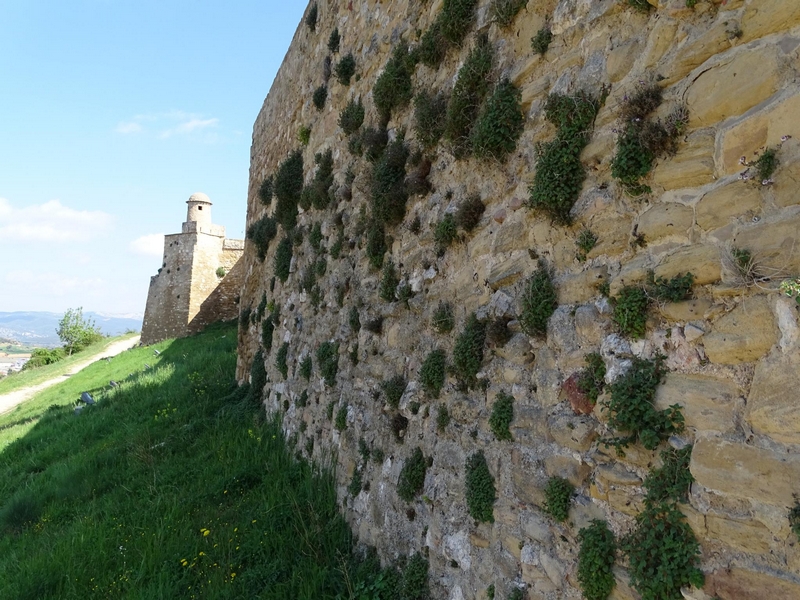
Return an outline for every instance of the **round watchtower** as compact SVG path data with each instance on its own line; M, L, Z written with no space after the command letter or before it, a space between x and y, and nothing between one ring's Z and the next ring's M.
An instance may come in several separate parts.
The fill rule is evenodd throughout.
M192 222L194 223L212 225L211 210L212 204L208 196L203 193L193 193L187 201L187 223Z

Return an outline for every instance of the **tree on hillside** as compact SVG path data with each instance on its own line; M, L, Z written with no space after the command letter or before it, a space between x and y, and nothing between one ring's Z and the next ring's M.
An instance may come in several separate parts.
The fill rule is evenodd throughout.
M64 348L68 355L80 350L103 337L101 332L93 320L88 318L84 319L82 312L82 307L75 309L68 309L60 321L56 332L63 344Z

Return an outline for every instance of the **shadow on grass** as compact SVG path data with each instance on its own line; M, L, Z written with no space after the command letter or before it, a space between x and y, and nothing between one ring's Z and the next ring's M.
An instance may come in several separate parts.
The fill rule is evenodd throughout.
M301 459L281 435L279 417L266 419L259 394L235 386L236 325L213 326L200 335L161 345L161 354L155 358L152 347L131 350L117 367L88 368L70 379L95 393L96 404L75 415L71 404L46 408L35 427L0 452L0 572L4 573L0 599L152 598L328 598L409 599L427 597L427 591L407 589L400 571L382 568L374 553L355 555L353 534L338 511L333 474ZM122 372L147 361L153 367L130 374ZM122 382L116 389L106 388L108 376Z

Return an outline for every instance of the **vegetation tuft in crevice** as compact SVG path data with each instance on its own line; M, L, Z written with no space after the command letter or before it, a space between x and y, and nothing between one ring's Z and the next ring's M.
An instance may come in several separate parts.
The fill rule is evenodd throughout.
M488 467L484 451L480 450L469 457L466 462L466 479L465 477L467 507L470 515L478 522L494 523L493 508L496 497L495 482Z

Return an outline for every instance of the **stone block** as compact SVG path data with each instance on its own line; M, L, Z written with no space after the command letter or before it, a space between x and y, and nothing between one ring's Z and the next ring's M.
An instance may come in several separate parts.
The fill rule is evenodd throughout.
M545 470L548 476L557 476L566 479L576 487L581 488L591 472L591 467L587 464L577 460L571 456L557 455L552 455L545 458Z
M795 395L800 386L800 357L794 352L788 354L769 357L758 363L755 370L745 413L745 417L755 432L769 435L772 438L785 443L800 444L800 406Z
M781 143L782 136L795 132L796 116L800 110L800 91L796 88L788 88L765 107L737 123L721 133L719 158L721 175L728 175L741 172L744 168L739 161L743 155L749 160L756 158L756 152L766 146L774 146Z
M531 268L530 264L531 262L527 255L517 254L493 266L488 275L488 282L492 290L495 291L504 287L511 285L523 277L525 270Z
M543 346L536 353L536 357L531 379L537 390L537 399L542 406L552 406L558 403L561 383L560 374L557 364L557 358L553 350L547 346Z
M741 17L741 28L743 32L742 43L763 37L767 35L787 30L800 24L800 3L783 0L761 0L757 2L751 2Z
M693 223L694 217L692 208L681 204L673 203L659 203L648 210L639 217L637 233L644 235L648 243L671 236L678 236L686 239L689 230Z
M616 566L612 568L616 580L616 584L608 598L608 600L641 600L641 596L631 587L630 578L627 572L620 567Z
M715 189L703 196L696 206L696 217L698 226L707 231L713 230L726 225L734 218L743 217L749 220L760 211L763 203L761 196L760 186L752 185L738 180Z
M682 407L687 427L693 428L699 431L732 432L736 429L735 417L744 405L741 389L730 381L701 375L682 374L673 372L667 375L663 384L657 388L654 404L657 409L662 410L676 403Z
M641 486L643 481L636 473L627 469L623 463L617 462L612 465L602 465L597 468L595 472L595 480L603 484L607 487L613 485L636 486Z
M709 299L699 298L680 302L668 303L658 307L662 316L672 321L680 322L684 322L696 320L702 320L707 311L711 308L712 303Z
M643 283L647 278L648 272L651 267L649 257L645 254L640 254L631 260L623 264L618 275L612 278L609 288L611 297L616 296L623 287Z
M733 245L750 250L759 265L771 269L775 269L780 273L791 273L800 271L800 248L798 248L798 231L800 231L800 213L791 217L769 222L762 222L744 227L733 237Z
M559 304L578 304L587 302L592 298L598 295L597 287L608 279L608 271L606 266L600 266L585 270L577 274L568 274L558 279L556 283L556 288Z
M575 417L563 416L552 419L548 423L551 435L557 443L564 447L581 452L584 452L588 450L598 435L592 419L588 417Z
M641 48L641 43L638 39L633 38L616 47L609 51L606 61L606 68L609 80L613 83L625 77L640 54Z
M725 58L723 62L711 68L699 75L688 89L686 94L690 127L705 127L713 125L733 116L740 115L771 96L780 86L780 67L774 50L768 46L756 50L747 48L731 56Z
M526 242L525 227L523 223L519 221L507 221L500 225L495 227L495 234L492 246L492 252L495 253L509 252L513 250L523 249L527 246Z
M706 535L710 538L717 540L740 551L756 554L768 553L772 540L772 535L768 528L758 521L752 520L744 521L728 519L720 516L708 514L705 519L706 525Z
M779 452L715 438L702 438L697 440L694 446L690 463L690 471L699 484L718 493L744 499L757 498L759 502L787 507L794 505L794 494L800 493L800 456Z
M669 279L677 275L689 272L693 273L695 285L704 285L714 283L721 279L721 263L718 249L711 245L694 245L681 248L662 259L661 263L654 269L655 275Z
M653 183L667 190L694 187L704 185L713 180L715 167L713 158L715 134L709 130L701 130L692 133L680 144L676 155L658 162L653 171Z
M800 159L780 168L775 175L775 183L772 189L774 201L777 206L784 207L800 204Z
M612 256L618 255L628 250L632 221L629 216L617 214L608 210L605 214L601 214L591 220L590 228L598 234L598 240L596 246L586 255L590 258L603 255Z
M597 309L594 305L587 305L576 308L574 322L579 345L583 347L588 346L598 346L605 334L605 326L607 321L601 317Z
M712 362L720 364L734 364L756 361L768 352L778 339L778 332L771 309L765 296L757 296L743 300L737 307L714 322L712 331L705 334L703 341L706 354Z
M730 48L730 43L728 33L729 25L721 19L695 39L684 44L681 48L676 58L664 73L665 85L669 85L681 79L712 56Z
M718 570L706 575L706 581L705 590L722 600L745 600L761 598L775 600L787 600L800 598L800 584L769 574L752 571L737 567L726 569Z
M661 17L655 24L648 38L648 41L644 51L644 68L650 68L656 65L668 50L674 47L676 35L680 22L679 20L665 17Z

